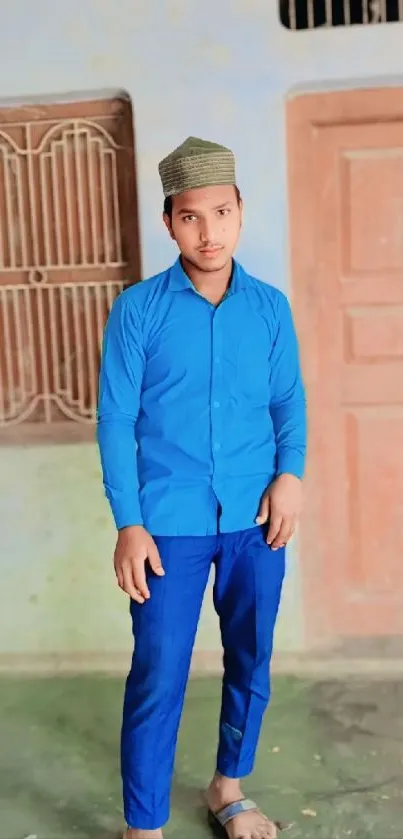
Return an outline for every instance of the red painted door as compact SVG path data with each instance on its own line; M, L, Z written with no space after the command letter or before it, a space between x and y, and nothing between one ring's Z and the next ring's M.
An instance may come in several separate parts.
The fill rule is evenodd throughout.
M311 644L336 642L360 637L403 636L403 90L396 89L328 93L301 97L290 101L288 108L289 165L291 228L292 284L308 392L311 429L306 508L301 535L301 552L308 633Z

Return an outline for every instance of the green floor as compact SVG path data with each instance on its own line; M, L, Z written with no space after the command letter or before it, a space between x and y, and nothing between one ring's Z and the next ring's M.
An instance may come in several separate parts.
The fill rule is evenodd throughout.
M245 788L272 817L295 821L295 827L285 835L291 839L403 839L403 684L351 682L314 683L280 677L274 683L274 696L263 733L256 771ZM91 678L41 680L1 679L0 689L0 839L66 839L82 837L112 839L122 824L118 754L122 680ZM218 712L219 682L215 679L196 679L190 683L180 742L173 793L172 819L165 835L179 839L202 839L209 836L200 802L200 790L208 779L214 761L216 720Z

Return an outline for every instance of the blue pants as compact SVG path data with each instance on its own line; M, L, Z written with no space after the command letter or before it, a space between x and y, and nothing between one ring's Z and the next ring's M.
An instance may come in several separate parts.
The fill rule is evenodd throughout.
M219 617L224 655L224 675L217 761L217 769L222 775L233 778L243 777L252 771L262 720L270 695L269 671L274 631L284 573L284 548L274 552L267 546L263 529L257 527L247 531L210 537L164 537L156 539L166 576L161 579L149 574L150 600L140 606L132 601L131 608L135 646L131 670L127 680L124 704L121 750L124 807L127 826L149 830L161 828L169 818L169 800L178 731L199 615L211 565L215 564L214 604Z

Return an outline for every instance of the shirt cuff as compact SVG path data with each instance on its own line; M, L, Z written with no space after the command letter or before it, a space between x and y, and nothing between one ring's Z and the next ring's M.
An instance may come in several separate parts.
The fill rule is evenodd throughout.
M120 530L126 527L133 526L143 526L144 524L138 497L137 496L129 498L121 499L117 502L116 500L111 502L111 506L114 519L117 530Z
M293 475L301 480L303 479L305 470L305 453L301 453L300 451L288 449L277 451L277 476L284 474L289 474Z

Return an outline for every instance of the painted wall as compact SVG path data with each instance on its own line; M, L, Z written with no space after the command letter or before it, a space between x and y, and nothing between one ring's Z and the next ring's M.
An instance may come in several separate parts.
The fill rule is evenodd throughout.
M403 24L296 33L287 32L278 24L276 0L114 0L70 0L66 4L15 0L1 20L0 103L44 101L45 97L74 99L96 92L126 90L133 102L136 134L142 251L144 275L157 271L173 258L173 248L160 225L161 193L157 173L158 160L191 133L229 144L237 154L239 181L246 204L245 228L239 256L252 273L288 289L286 160L284 126L284 100L292 92L306 88L400 83ZM114 534L100 485L96 447L92 445L0 448L0 665L56 666L69 662L74 666L121 666L131 646L125 599L115 590L111 562ZM277 636L278 650L304 650L304 636L298 572L298 552L295 546L289 553L289 573ZM217 625L209 599L204 610L197 645L199 664L206 660L204 653L219 651Z

